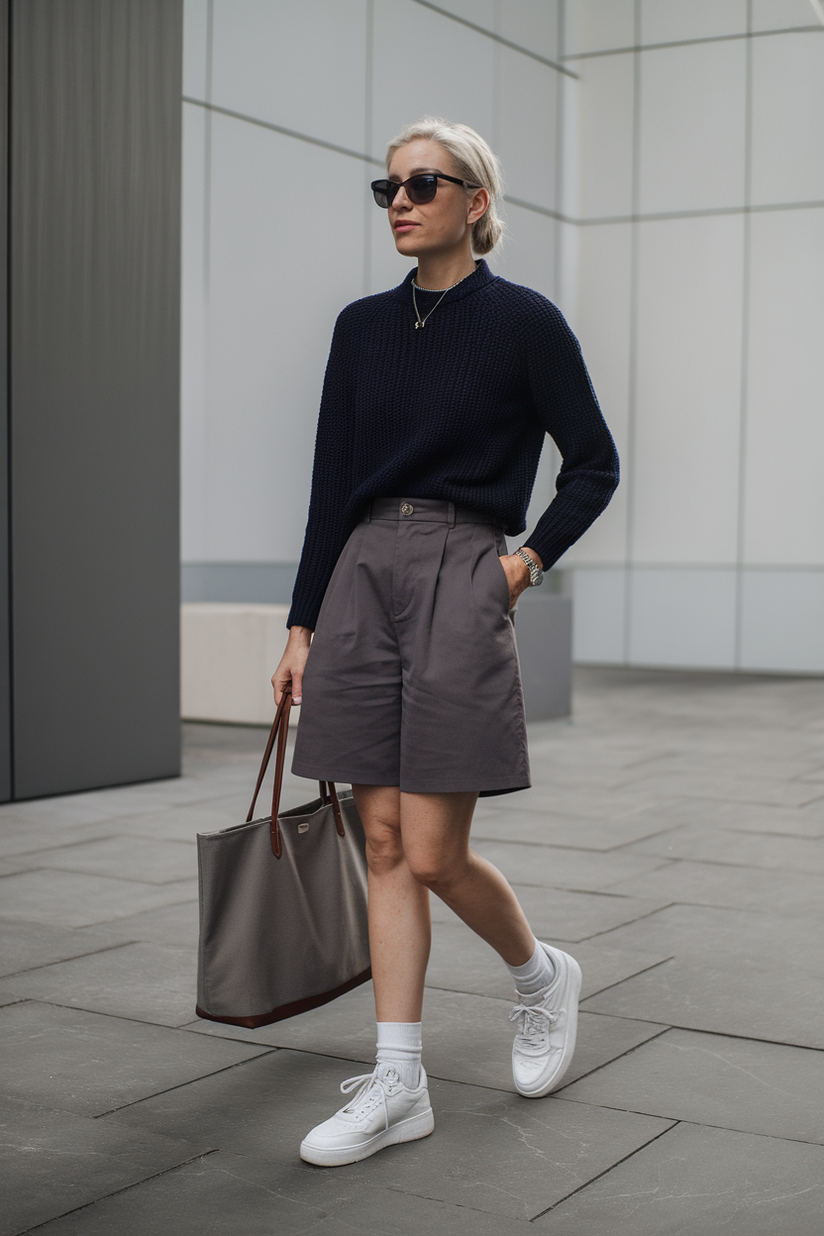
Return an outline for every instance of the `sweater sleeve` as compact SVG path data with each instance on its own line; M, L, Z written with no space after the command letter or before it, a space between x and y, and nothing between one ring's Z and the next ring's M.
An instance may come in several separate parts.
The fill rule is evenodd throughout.
M353 358L348 345L344 311L336 322L324 380L316 438L309 510L303 547L293 592L287 626L299 625L314 630L325 592L341 552L352 529L352 522L347 509L353 488L352 473L352 423L354 384Z
M602 416L577 340L557 307L542 299L541 323L533 325L528 337L527 366L530 388L539 419L558 447L563 461L556 482L556 495L524 543L537 551L546 570L584 533L608 504L619 480L619 464L614 442Z

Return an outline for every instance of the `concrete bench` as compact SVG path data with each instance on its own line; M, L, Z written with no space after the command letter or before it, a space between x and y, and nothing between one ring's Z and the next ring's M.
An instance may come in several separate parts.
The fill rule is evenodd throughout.
M181 633L182 717L188 720L270 725L274 711L270 678L282 655L287 635L285 624L289 612L286 605L246 603L191 602L182 604ZM520 598L515 622L521 663L527 719L533 721L567 715L570 711L571 667L571 600L557 594L537 590ZM296 725L300 709L294 709L291 722Z

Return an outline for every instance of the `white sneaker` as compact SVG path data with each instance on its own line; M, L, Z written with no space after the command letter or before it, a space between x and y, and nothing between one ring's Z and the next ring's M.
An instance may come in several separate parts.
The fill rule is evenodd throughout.
M386 1064L376 1066L373 1073L350 1078L339 1087L344 1095L359 1087L353 1098L332 1117L314 1128L301 1143L300 1156L304 1161L323 1166L338 1166L356 1162L368 1157L389 1145L420 1139L430 1134L434 1128L434 1118L429 1099L427 1077L422 1067L418 1087L411 1089L405 1087L395 1069Z
M578 1002L582 979L580 967L573 957L540 941L555 966L555 975L551 984L534 995L519 997L519 1002L510 1013L510 1020L519 1022L512 1052L513 1077L517 1091L524 1097L544 1097L559 1085L571 1062L576 1042Z

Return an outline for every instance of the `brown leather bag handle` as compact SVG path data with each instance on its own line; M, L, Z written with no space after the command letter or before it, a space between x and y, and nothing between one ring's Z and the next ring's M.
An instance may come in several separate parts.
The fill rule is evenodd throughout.
M278 820L280 802L288 736L288 725L292 702L291 687L286 687L276 712L267 742L246 822L252 821L259 792L266 773L273 749L277 740L270 829L272 851L276 859L280 859L282 852L282 842ZM334 783L327 783L319 782L322 803L331 801L337 831L342 837L345 833L338 797Z

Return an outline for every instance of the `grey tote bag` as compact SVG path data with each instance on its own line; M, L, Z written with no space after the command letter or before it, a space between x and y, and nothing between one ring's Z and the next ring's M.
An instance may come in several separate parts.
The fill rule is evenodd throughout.
M197 1016L252 1029L318 1007L371 978L367 924L367 880L364 833L350 790L338 795L333 784L320 783L320 797L305 805L278 814L291 698L287 691L278 706L246 823L217 832L198 835L200 921ZM275 742L277 747L271 816L252 821L255 805Z

